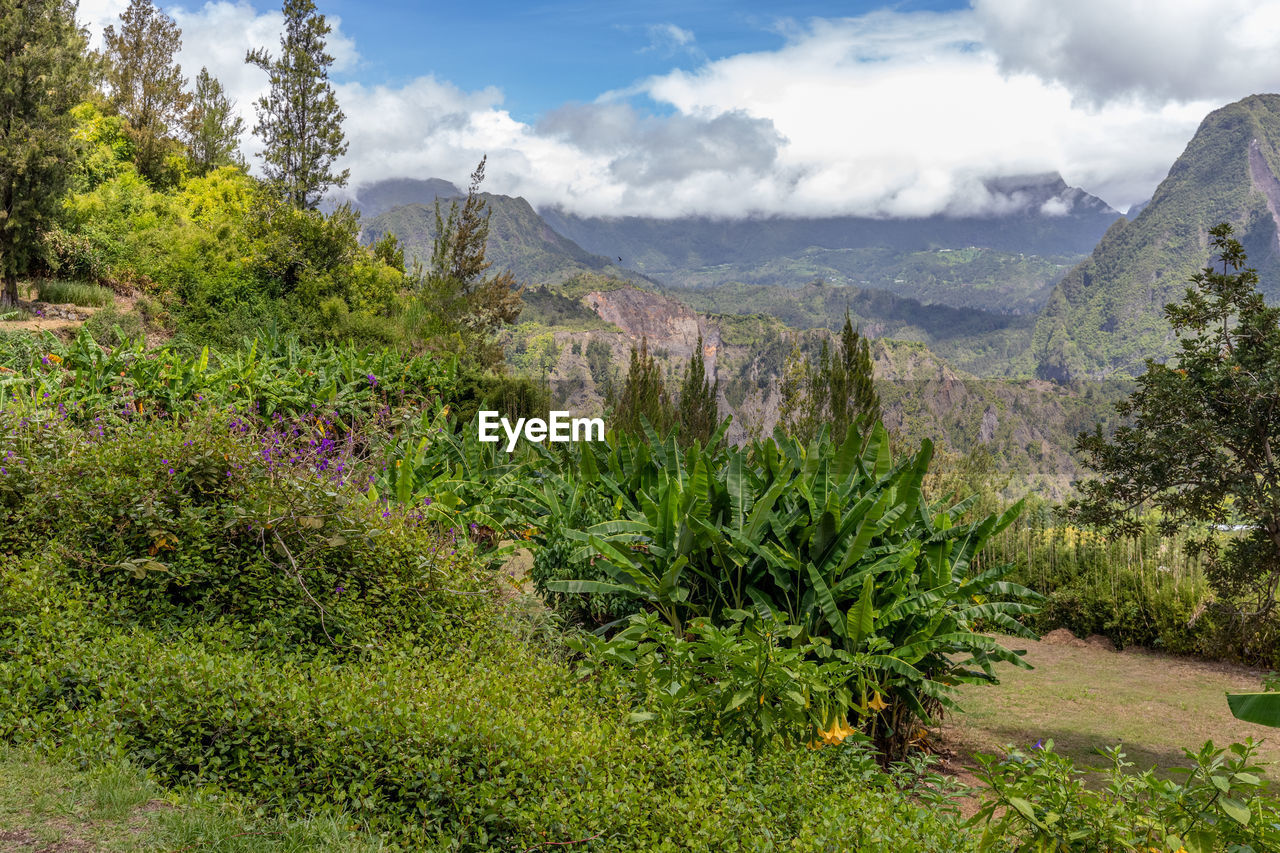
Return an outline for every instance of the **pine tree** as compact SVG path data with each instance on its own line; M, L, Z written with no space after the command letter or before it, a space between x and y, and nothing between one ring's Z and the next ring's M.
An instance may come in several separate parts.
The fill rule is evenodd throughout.
M210 75L206 66L200 72L196 79L195 89L190 108L183 120L184 139L192 172L200 176L215 168L227 165L244 165L238 149L239 138L244 128L243 120L234 114L234 104L228 100L219 81Z
M256 103L258 122L252 131L266 143L261 155L267 179L278 187L280 194L300 209L314 209L327 188L346 186L349 170L333 171L334 162L346 153L348 146L341 126L345 118L328 78L328 70L335 59L325 51L325 38L332 30L310 0L284 0L285 27L279 57L274 59L262 48L248 52L245 61L269 73L270 91Z
M181 32L173 20L160 11L148 0L132 0L120 18L121 27L109 26L104 31L107 82L112 104L129 124L138 172L153 183L163 178L166 154L175 147L171 133L177 126L190 100L180 66L174 60L182 45Z
M39 256L40 234L58 210L60 199L70 174L73 151L71 108L83 98L88 88L85 36L75 23L75 3L68 0L29 0L0 4L0 213L0 275L4 279L0 294L0 308L17 305L17 281Z
M443 214L438 200L435 209L435 234L430 262L422 283L423 296L432 313L439 332L459 336L471 355L488 366L501 362L503 352L491 340L494 332L517 318L522 307L521 292L512 273L507 270L492 276L485 274L492 264L485 258L489 228L490 211L479 189L484 177L486 158L482 159L471 176L467 197L460 208L456 201L450 203L448 214Z
M850 314L847 310L837 349L833 354L829 341L823 340L816 363L796 345L788 360L781 387L780 420L789 433L808 442L827 425L833 438L842 439L851 425L870 425L882 418L879 396L875 389L869 341L853 327Z
M688 443L697 440L704 443L714 432L720 423L718 404L719 379L713 384L706 378L703 339L700 333L695 350L687 366L681 387L678 405L678 421L681 427L681 438Z
M623 433L643 434L643 422L648 421L659 434L664 434L675 424L674 409L662 375L662 370L648 349L647 338L642 337L640 349L632 348L629 367L620 395L608 401L612 410L611 427Z

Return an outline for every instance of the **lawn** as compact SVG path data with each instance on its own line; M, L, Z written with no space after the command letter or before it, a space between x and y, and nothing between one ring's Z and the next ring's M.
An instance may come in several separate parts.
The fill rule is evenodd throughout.
M227 853L279 853L286 851L369 851L375 847L331 820L290 821L255 818L244 804L216 800L191 791L179 798L163 793L142 771L120 763L85 772L64 764L50 762L30 751L0 747L0 852L63 853L70 851L216 851Z
M1154 766L1165 768L1184 764L1182 747L1196 748L1211 738L1219 747L1250 737L1263 742L1257 758L1268 764L1280 764L1280 731L1239 721L1229 713L1224 693L1259 690L1262 673L1233 665L1177 658L1137 649L1116 652L1097 645L1063 642L1063 633L1056 632L1038 643L1004 637L1007 646L1028 651L1024 659L1033 665L1032 671L1004 668L999 686L968 686L963 689L959 700L966 713L954 715L943 727L944 741L957 750L962 763L969 764L973 752L995 753L1010 744L1027 747L1042 739L1053 739L1057 750L1075 759L1078 765L1096 766L1104 760L1096 751L1122 742L1128 759L1142 769Z

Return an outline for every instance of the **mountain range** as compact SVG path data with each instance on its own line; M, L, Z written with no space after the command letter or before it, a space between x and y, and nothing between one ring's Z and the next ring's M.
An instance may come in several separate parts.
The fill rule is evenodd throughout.
M1209 263L1208 229L1219 222L1231 222L1260 278L1260 288L1269 301L1280 299L1280 143L1280 95L1255 95L1208 114L1149 202L1132 218L1121 218L1111 226L1088 258L1070 271L1056 287L1036 323L1032 344L1037 376L1055 380L1139 375L1147 358L1163 359L1175 353L1175 340L1163 315L1163 306L1182 297L1191 276Z

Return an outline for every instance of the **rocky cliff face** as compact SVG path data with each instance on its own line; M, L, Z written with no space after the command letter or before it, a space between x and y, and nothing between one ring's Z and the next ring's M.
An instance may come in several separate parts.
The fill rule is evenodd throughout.
M587 294L583 301L604 320L615 325L634 343L647 338L650 350L663 350L677 360L686 361L691 357L701 336L709 375L715 376L715 359L721 343L721 337L717 325L706 315L696 313L682 303L656 293L629 288L623 288L605 292L597 291Z

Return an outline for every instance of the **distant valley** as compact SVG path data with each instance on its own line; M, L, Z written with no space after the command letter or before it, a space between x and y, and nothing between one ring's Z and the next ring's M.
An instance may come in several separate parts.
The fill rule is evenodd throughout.
M709 374L720 380L722 410L737 416L736 434L771 429L778 415L774 389L791 351L814 346L846 317L876 342L875 363L890 423L910 438L933 437L955 452L968 453L983 444L1019 484L1062 496L1078 473L1072 447L1076 431L1114 419L1111 406L1148 357L1166 358L1174 348L1161 308L1184 291L1188 277L1208 261L1207 228L1221 220L1237 227L1269 299L1280 299L1280 95L1254 96L1209 114L1150 201L1122 216L1100 200L1050 174L989 182L988 189L1005 203L1001 216L881 220L850 217L709 219L699 218L583 217L555 207L537 210L522 198L485 194L492 215L488 258L527 286L522 322L505 333L511 369L550 378L563 402L584 407L595 406L626 363L628 350L646 338L673 380L703 334ZM358 188L355 199L367 241L394 232L410 257L428 258L435 227L435 204L462 197L457 187L440 179L398 179ZM594 363L585 353L595 340Z

